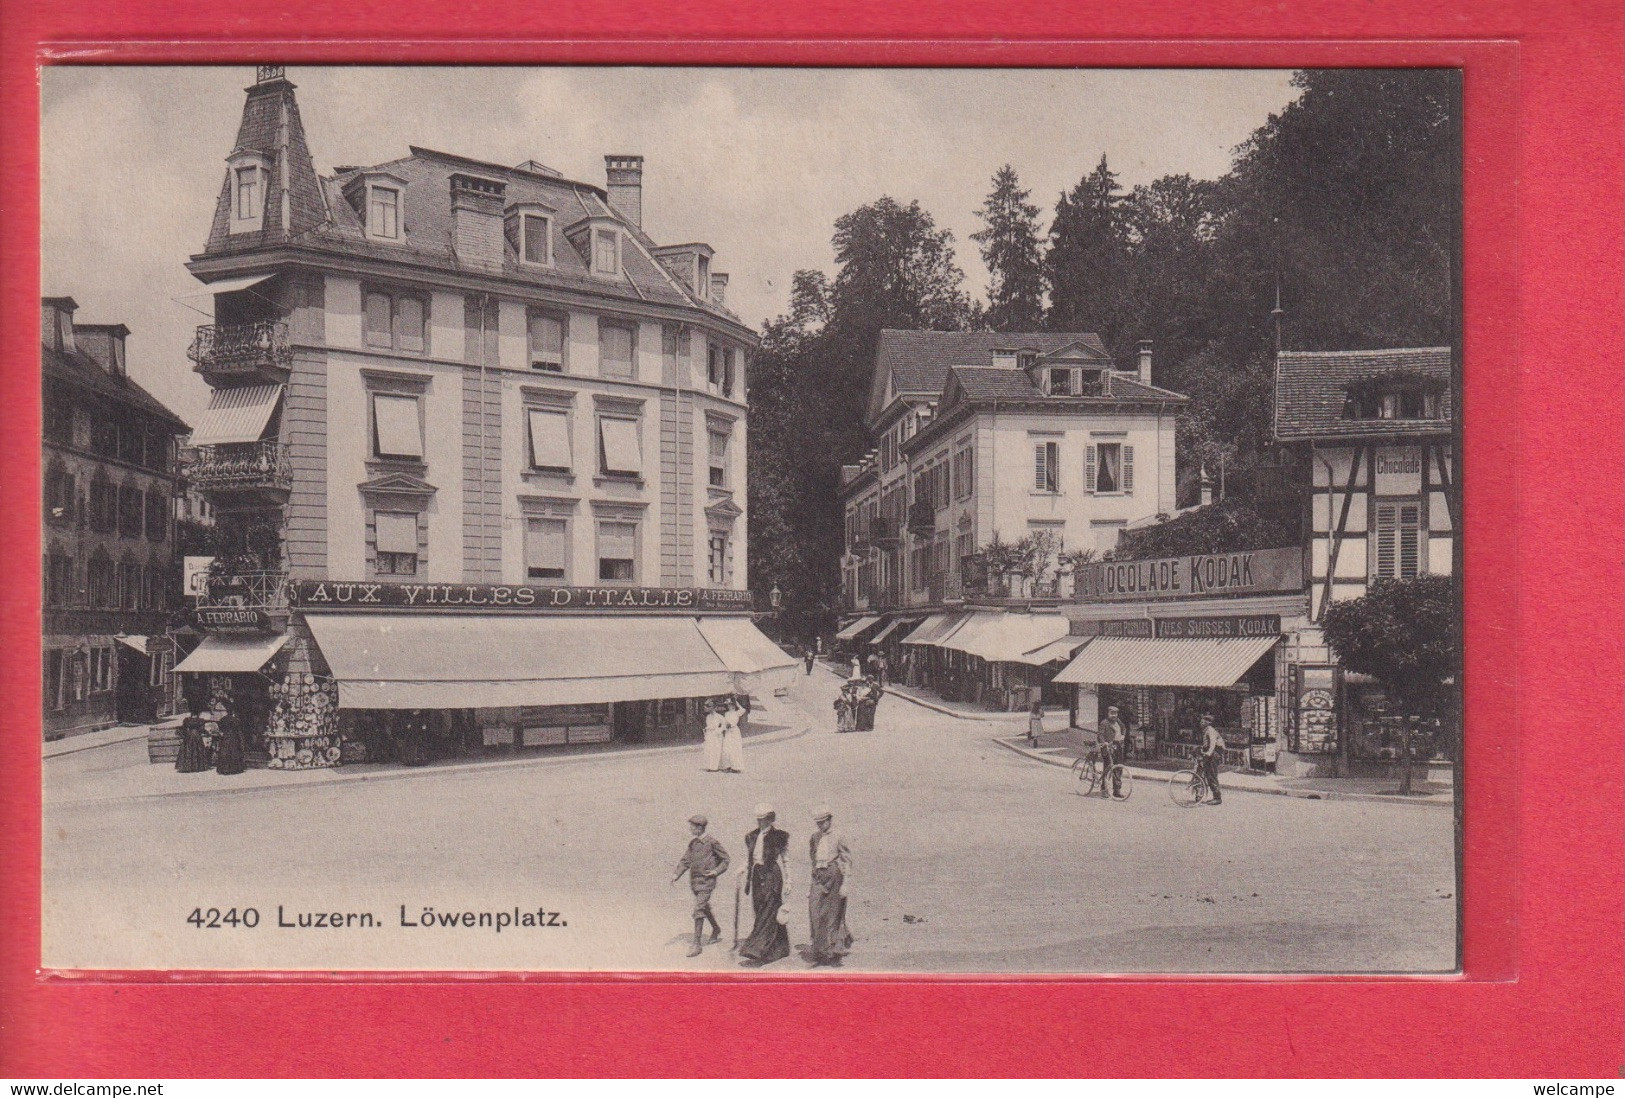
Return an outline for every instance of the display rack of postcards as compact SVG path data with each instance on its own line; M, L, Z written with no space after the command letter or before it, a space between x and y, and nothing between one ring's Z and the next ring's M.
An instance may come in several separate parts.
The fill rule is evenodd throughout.
M338 766L342 760L336 716L338 699L336 685L311 673L288 673L283 680L272 685L272 713L266 729L270 756L267 766L272 769L295 770Z

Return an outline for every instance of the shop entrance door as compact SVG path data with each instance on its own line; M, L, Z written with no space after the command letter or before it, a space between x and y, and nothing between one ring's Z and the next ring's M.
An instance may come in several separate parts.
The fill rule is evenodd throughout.
M117 654L117 675L115 701L115 716L120 723L149 724L156 720L156 707L150 683L152 658L122 644L114 644Z

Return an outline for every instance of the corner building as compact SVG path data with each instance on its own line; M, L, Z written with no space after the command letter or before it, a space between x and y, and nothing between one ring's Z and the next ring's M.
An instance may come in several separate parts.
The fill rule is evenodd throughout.
M248 93L205 248L188 266L214 293L214 323L199 328L189 355L214 394L195 435L194 484L211 499L223 545L195 614L209 637L178 670L205 675L217 700L229 696L272 767L286 769L389 756L404 724L426 723L435 753L697 734L700 698L759 690L790 661L752 625L746 556L746 383L755 337L725 305L726 280L705 243L657 245L642 228L642 157L606 156L606 186L576 182L533 160L512 168L412 146L403 159L317 175L291 84L279 67L262 66Z

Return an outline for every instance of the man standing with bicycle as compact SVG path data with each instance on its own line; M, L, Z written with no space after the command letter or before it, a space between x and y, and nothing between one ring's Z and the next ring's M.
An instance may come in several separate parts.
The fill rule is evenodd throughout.
M1114 769L1122 761L1122 747L1126 734L1117 706L1107 706L1107 716L1098 724L1097 735L1101 760L1101 795L1121 798L1122 772ZM1109 774L1112 780L1112 789L1108 791L1105 777Z
M1223 738L1214 725L1214 717L1210 714L1202 714L1200 718L1202 738L1199 761L1199 769L1209 795L1209 803L1216 805L1222 804L1222 797L1218 781L1218 766L1225 743Z

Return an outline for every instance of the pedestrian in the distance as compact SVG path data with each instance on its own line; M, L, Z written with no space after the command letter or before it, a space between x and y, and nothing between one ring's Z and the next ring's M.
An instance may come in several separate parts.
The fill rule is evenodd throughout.
M744 891L753 900L754 924L750 934L738 948L745 967L759 967L789 956L788 910L784 906L784 895L790 888L787 853L789 838L788 833L775 827L776 814L772 806L764 803L756 806L757 827L746 835L747 861Z
M408 767L420 767L428 764L431 758L430 731L427 715L422 709L408 709L404 714L398 748L401 763Z
M868 725L872 731L875 727L879 704L886 692L883 682L876 680L871 683L868 691L869 703Z
M1031 706L1029 717L1029 727L1028 732L1029 746L1037 747L1039 737L1044 733L1043 718L1043 710L1041 701L1034 701Z
M810 648L803 655L805 671L806 676L810 676L813 670L815 661L815 654Z
M710 944L721 940L721 928L711 908L711 900L718 877L727 872L729 857L719 841L707 833L708 821L704 815L697 814L689 818L691 838L683 856L678 863L672 881L673 885L688 872L693 899L694 940L686 956L693 957L701 955L705 939L704 930L707 923L711 926Z
M175 762L175 770L182 773L195 773L208 770L210 766L208 748L205 742L206 723L200 714L201 707L189 696L190 714L182 722L180 727L181 743Z
M216 751L216 772L221 775L240 775L246 768L244 735L241 720L234 710L234 703L228 703L226 711L217 723L219 735Z
M1209 795L1208 803L1216 805L1222 804L1222 796L1218 780L1218 766L1224 746L1224 739L1214 725L1214 717L1210 714L1201 714L1202 743L1199 762L1202 776L1207 787Z
M889 665L889 661L883 652L876 656L874 663L875 671L875 677L882 686L886 685L888 681Z
M708 772L719 772L722 768L723 736L724 721L714 700L707 699L703 704L703 731L704 737L702 751L704 769Z
M736 698L728 697L722 701L719 708L722 723L720 768L725 772L738 774L743 772L742 732L741 724L746 713Z
M878 701L876 681L872 676L856 689L856 729L862 731L873 730L875 712Z
M860 658L854 654L851 664L851 670L848 681L861 681L863 674Z
M811 939L808 957L814 966L841 964L854 940L847 926L846 915L851 859L850 849L844 840L833 828L832 812L827 805L814 808L814 819L817 829L811 837L809 846L812 866L812 876L809 894L809 916Z
M848 683L841 690L833 704L836 714L836 732L841 733L852 732L856 727L856 708L854 695L851 687Z

